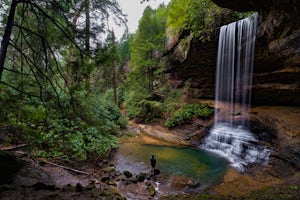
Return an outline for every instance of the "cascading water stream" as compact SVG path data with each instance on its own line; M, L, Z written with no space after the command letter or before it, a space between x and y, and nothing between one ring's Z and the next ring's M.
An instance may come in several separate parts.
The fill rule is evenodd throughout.
M250 17L221 27L219 37L218 56L216 70L215 95L215 102L216 108L220 108L221 104L228 106L228 112L215 112L215 123L209 135L201 146L203 148L220 154L226 157L232 162L232 166L240 171L244 171L249 164L258 163L264 163L268 161L270 150L260 144L254 135L247 129L249 121L248 116L250 112L252 77L254 52L255 44L257 19L259 15L255 14ZM233 120L236 115L242 116L242 120L240 120L238 124Z

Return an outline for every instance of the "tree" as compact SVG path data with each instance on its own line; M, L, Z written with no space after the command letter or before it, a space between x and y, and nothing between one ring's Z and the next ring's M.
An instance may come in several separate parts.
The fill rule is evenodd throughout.
M214 11L218 10L218 6L217 6L210 0L171 0L171 2L167 8L166 12L167 20L167 26L176 36L180 31L184 30L188 30L193 32L194 36L199 35L202 30L210 24L213 19Z
M137 82L142 83L149 94L154 91L154 83L155 79L154 74L155 71L158 67L162 53L164 49L165 31L165 22L162 16L159 15L159 11L165 8L162 5L157 11L148 6L144 11L143 17L140 20L137 32L133 40L131 46L131 65L134 71L140 74L136 76Z
M12 0L11 4L8 18L6 27L4 33L4 35L1 42L0 53L0 80L1 82L2 73L4 69L4 64L6 56L7 50L13 27L14 18L16 10L17 5L19 2L15 0Z
M142 18L140 19L138 29L130 44L130 62L131 70L127 78L127 83L128 89L126 97L126 105L129 117L137 117L145 121L153 119L156 116L160 114L157 110L157 105L154 95L156 89L158 88L161 81L162 64L161 59L164 50L165 30L165 20L163 13L165 8L162 4L157 10L153 10L150 6L145 8Z
M2 23L7 24L0 27L4 27L1 45L1 62L0 105L1 109L0 116L0 127L4 123L7 127L11 126L21 130L24 136L37 147L48 147L47 155L58 156L67 156L81 158L85 158L88 154L97 156L107 152L117 143L114 135L124 124L119 110L96 91L91 91L89 87L84 88L76 86L82 84L88 85L90 74L96 66L92 59L94 55L95 43L101 43L95 40L97 33L103 33L107 30L105 19L112 14L117 14L116 18L122 21L123 15L119 11L118 4L113 0L90 1L90 26L88 35L84 34L85 26L80 26L80 20L84 19L85 13L84 0L61 1L53 0L40 1L30 0L12 0L5 3L0 9ZM96 9L103 17L96 25ZM73 79L74 87L70 87L65 75ZM87 48L86 39L90 36L91 46ZM8 17L3 14L9 12ZM90 58L88 54L88 48L90 52Z

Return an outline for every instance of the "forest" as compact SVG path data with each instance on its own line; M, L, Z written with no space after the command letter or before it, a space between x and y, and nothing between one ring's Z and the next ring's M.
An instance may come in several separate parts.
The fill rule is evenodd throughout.
M119 24L126 27L126 17L120 9L117 1L46 1L42 2L32 1L7 1L1 10L2 16L1 36L3 34L1 49L1 127L18 136L19 142L29 143L35 155L46 157L58 157L68 159L91 159L107 155L117 144L117 133L126 126L126 120L134 118L141 122L148 122L162 118L169 119L165 124L170 127L192 119L193 115L206 117L213 113L211 109L201 109L199 105L193 105L198 108L194 114L187 113L175 114L174 118L162 116L162 112L170 115L183 106L179 99L184 89L172 89L168 84L165 72L168 64L163 58L166 35L166 25L174 35L183 28L187 29L192 28L195 33L199 32L212 18L211 13L205 13L207 8L212 6L210 1L192 1L186 4L185 11L186 15L181 15L178 11L181 7L182 1L175 1L169 8L162 4L158 9L146 8L142 18L139 22L138 31L134 34L125 33L120 41L116 41L113 30L108 30L106 22L110 16ZM202 9L202 16L198 16L198 9ZM120 114L122 110L126 112L126 116ZM4 145L12 142L4 140Z
M246 4L247 8L210 0L171 0L168 5L162 4L157 8L146 7L135 33L129 33L127 28L127 17L116 0L47 0L43 1L27 0L1 0L0 17L0 148L1 152L20 149L36 161L54 163L59 166L69 166L69 169L78 169L79 174L100 162L102 172L113 166L110 162L123 140L133 134L127 129L133 124L138 127L147 126L158 126L167 131L181 132L178 137L183 141L174 145L194 147L201 143L202 138L206 136L214 121L214 114L220 110L214 108L214 84L209 84L216 79L210 75L210 67L215 69L217 50L211 46L217 46L215 32L220 26L252 16L257 10L264 13L262 20L266 19L268 9L259 8L260 4ZM257 142L272 148L276 144L275 139L281 130L294 130L293 139L283 141L298 141L299 135L298 125L287 125L290 129L283 129L284 125L278 125L279 120L270 123L256 112L266 112L254 109L250 128L262 142ZM272 177L269 182L258 186L251 185L252 189L265 189L255 194L241 188L243 197L206 196L206 193L213 194L212 190L205 190L204 196L158 196L163 199L183 198L208 199L253 199L255 195L277 194L278 188L264 188L280 182L274 173L260 170ZM260 89L253 91L253 102L257 105L289 105L297 107L298 87L290 90L296 94L287 100L289 95L283 92L278 92L279 97L274 97L274 104L270 103L273 99L260 94L270 95L274 93ZM292 142L287 157L293 159L288 177L295 173L299 179L299 157L295 155L300 143ZM292 198L299 194L299 187L293 179L289 180L291 184L284 188L284 195L290 194ZM262 54L258 58L270 56L265 63L275 66L272 60L274 54L261 53L260 48L265 40L259 38L256 51ZM111 20L118 26L124 27L125 31L121 39L116 38L115 32L109 24ZM122 199L124 193L119 187L117 196L110 188L104 199ZM299 74L297 70L287 71L283 73L293 73L290 79L282 84L300 84L296 80ZM298 70L297 58L280 65ZM103 174L97 176L102 184L113 185L110 181L103 180ZM288 27L280 36L288 38L288 34L293 33ZM148 184L147 189L152 199L155 194L154 185L150 190ZM78 195L78 199L97 199L98 195L92 197ZM160 138L159 132L152 131L153 138ZM246 175L241 173L239 180L246 182ZM0 186L0 195L9 189ZM253 86L257 83L255 78L260 76L254 74ZM89 189L78 189L78 183L75 190L81 192ZM268 35L269 41L279 39ZM117 175L110 172L108 180ZM236 112L230 115L239 117L240 113ZM263 70L259 70L253 72L263 74ZM194 56L199 51L204 54ZM5 165L0 170L5 173ZM223 195L222 190L214 189ZM144 194L139 192L140 200ZM299 5L294 3L295 10ZM286 195L281 199L289 199ZM279 32L279 26L274 30ZM259 60L253 65L259 65ZM282 166L276 162L275 166ZM276 154L275 159L280 156Z

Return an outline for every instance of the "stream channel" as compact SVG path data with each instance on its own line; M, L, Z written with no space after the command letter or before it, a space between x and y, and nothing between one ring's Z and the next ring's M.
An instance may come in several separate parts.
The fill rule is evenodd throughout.
M120 140L119 148L115 158L116 169L122 172L126 170L130 171L134 175L145 173L149 174L151 172L150 159L152 154L155 155L157 161L156 168L160 170L160 176L166 177L177 176L182 176L194 179L199 181L200 186L210 186L220 181L230 164L226 159L218 155L202 149L198 148L178 146L157 142L153 142L154 138L137 133L137 135L125 140ZM144 137L148 138L146 141Z

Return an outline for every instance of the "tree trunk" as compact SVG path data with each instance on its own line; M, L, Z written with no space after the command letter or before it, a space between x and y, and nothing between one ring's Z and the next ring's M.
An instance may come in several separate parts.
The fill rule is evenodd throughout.
M118 106L118 102L117 87L116 72L116 61L115 59L117 58L114 58L112 69L113 76L112 85L113 85L114 97L115 105ZM114 31L112 31L112 39L113 49L115 49L115 38Z
M16 7L18 3L16 0L12 0L11 7L10 5L10 10L6 26L4 34L1 42L0 55L0 80L1 80L3 69L4 71L4 65L7 51L10 39L10 37L12 32L14 21L14 14L15 16Z
M85 0L85 8L86 22L85 33L86 37L85 39L86 51L89 57L90 55L90 6L89 8L90 4L90 0Z

